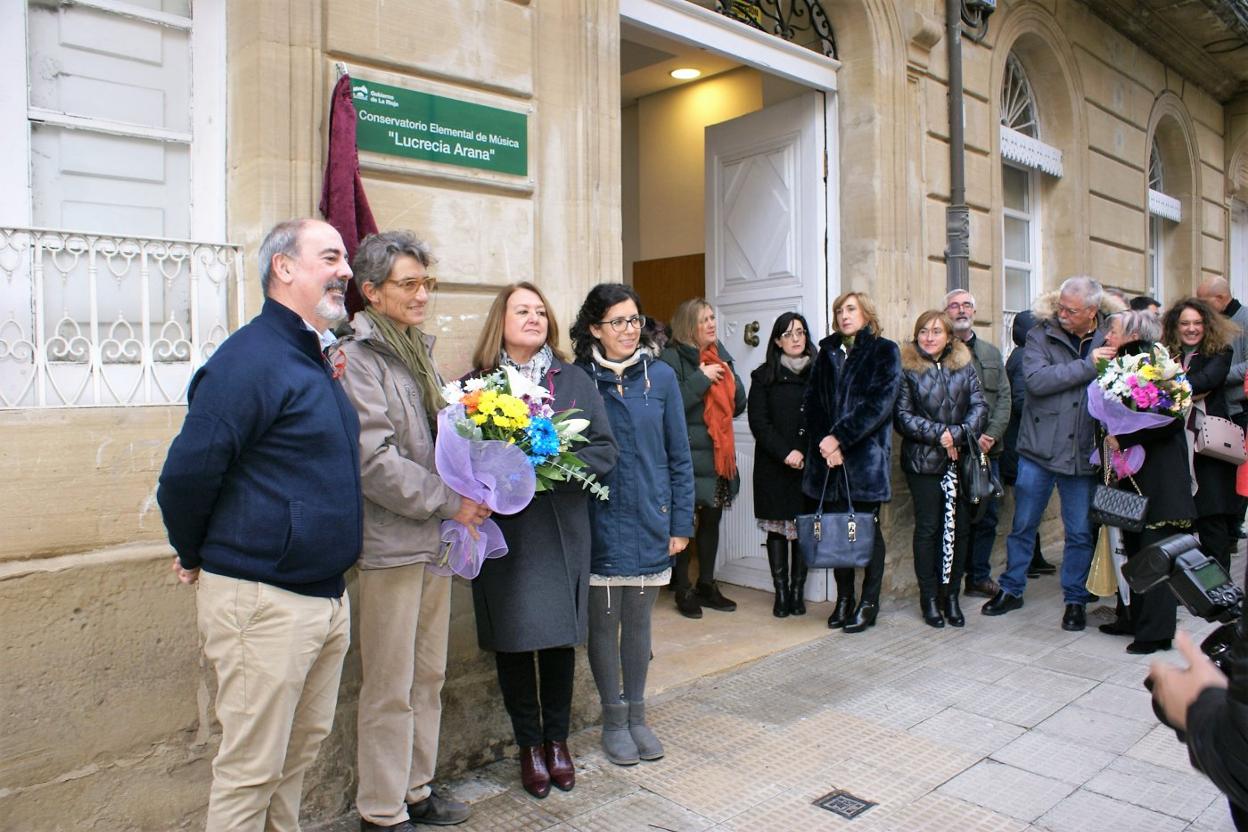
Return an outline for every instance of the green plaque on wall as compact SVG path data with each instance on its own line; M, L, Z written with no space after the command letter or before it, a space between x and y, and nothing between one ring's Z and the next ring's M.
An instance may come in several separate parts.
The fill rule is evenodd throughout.
M352 96L357 116L357 147L363 150L523 176L527 176L527 115L515 112L363 80L352 80Z

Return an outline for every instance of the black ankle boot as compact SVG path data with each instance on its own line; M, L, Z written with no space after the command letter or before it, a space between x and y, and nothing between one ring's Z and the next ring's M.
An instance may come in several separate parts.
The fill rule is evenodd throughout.
M791 579L788 610L791 615L798 616L806 614L806 607L804 601L804 592L808 571L807 565L798 547L797 542L793 541L791 547L792 556Z
M959 628L965 626L965 618L960 608L958 591L956 583L951 583L942 599L942 610L944 618L950 626Z
M851 594L847 596L838 596L833 611L828 620L827 625L829 629L837 629L846 625L853 616L854 608L854 596Z
M773 616L780 618L789 616L790 612L788 556L788 541L779 535L768 534L766 545L768 560L775 593L773 608Z
M925 623L934 628L943 628L945 625L945 621L939 609L937 597L935 595L921 594L920 601L920 606L923 619Z
M845 633L857 633L862 632L870 626L874 626L878 612L878 603L863 600L843 627Z

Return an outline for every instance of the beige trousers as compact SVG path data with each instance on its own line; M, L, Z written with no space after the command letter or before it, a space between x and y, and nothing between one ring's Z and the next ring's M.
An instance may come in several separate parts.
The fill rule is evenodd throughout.
M221 744L214 762L206 828L210 832L282 832L299 830L298 818L304 774L332 726L343 661L351 639L348 596L333 599L304 596L268 585L201 572L198 584L197 616L205 654L213 666L219 683L215 709L223 730Z
M447 658L451 578L427 572L423 563L381 569L360 569L358 575L359 641L363 678L359 696L357 809L362 819L383 826L394 826L408 818L406 805L428 798L437 756L442 706L441 697Z

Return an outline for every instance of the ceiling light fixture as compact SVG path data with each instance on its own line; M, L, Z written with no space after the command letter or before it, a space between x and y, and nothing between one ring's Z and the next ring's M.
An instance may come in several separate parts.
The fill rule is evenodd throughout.
M690 80L698 77L702 74L700 69L686 67L674 69L669 73L672 78L680 80Z

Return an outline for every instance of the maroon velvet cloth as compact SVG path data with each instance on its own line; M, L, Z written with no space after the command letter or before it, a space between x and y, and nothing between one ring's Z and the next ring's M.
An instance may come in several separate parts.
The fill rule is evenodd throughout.
M336 84L331 97L328 149L319 209L326 221L338 230L344 242L349 257L353 257L361 239L378 230L365 194L360 173L358 151L356 145L356 113L351 96L351 77L345 73ZM347 289L346 305L351 315L361 310L365 304L355 284L351 282Z

